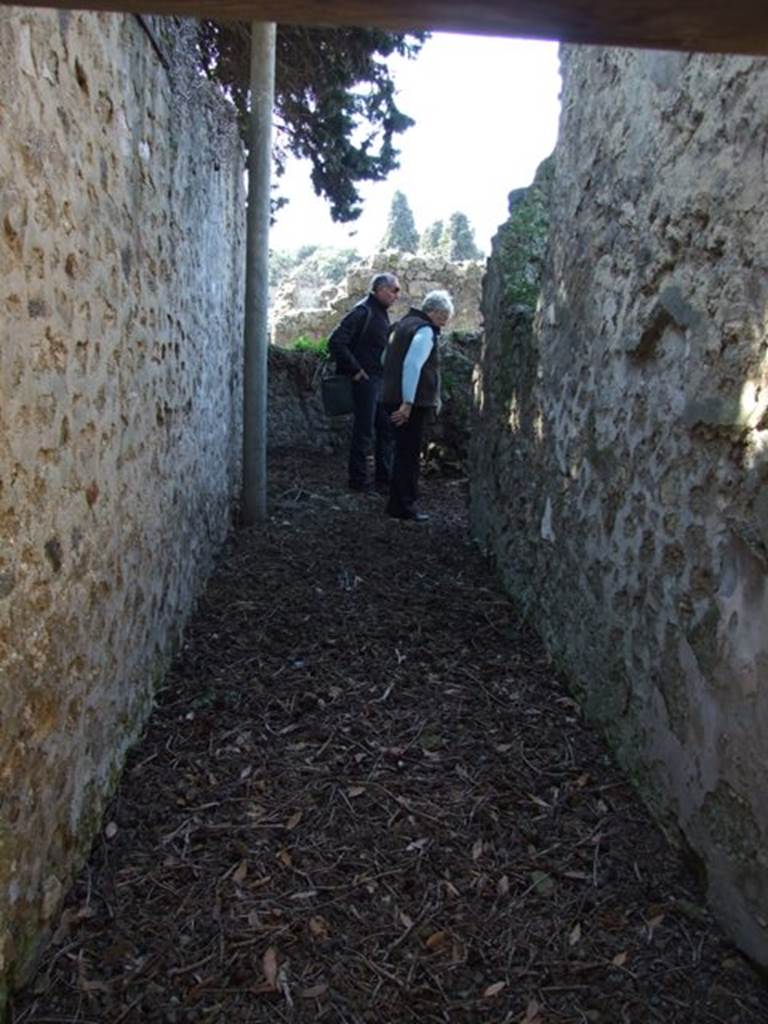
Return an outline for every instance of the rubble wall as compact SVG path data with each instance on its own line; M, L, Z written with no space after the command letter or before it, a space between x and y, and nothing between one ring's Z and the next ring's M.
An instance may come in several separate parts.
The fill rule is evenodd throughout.
M450 325L453 332L477 333L482 327L480 312L481 284L485 261L465 261L453 262L439 256L429 256L391 251L376 254L351 268L342 283L328 300L324 290L320 296L327 304L308 309L301 305L302 297L289 280L277 295L275 307L272 312L272 342L279 346L289 346L298 338L324 339L328 337L345 313L356 303L367 296L372 278L378 273L389 272L397 274L401 285L399 300L390 310L390 317L394 321L402 317L411 306L419 306L428 292L437 289L450 291L456 309Z
M494 558L508 588L534 622L656 813L703 871L713 907L742 948L763 965L768 964L768 491L768 183L764 130L768 115L768 62L756 59L569 47L563 53L563 106L553 186L549 248L536 320L507 294L500 250L496 246L483 294L487 341L477 385L478 414L473 435L472 529Z
M331 370L316 353L270 346L267 354L268 366L267 442L269 452L282 448L315 449L326 452L346 447L350 440L351 416L328 417L323 410L320 386L321 375Z
M192 22L0 7L0 345L0 979L19 981L95 831L126 752L148 715L154 691L228 525L239 474L243 236L243 154L231 112L190 67Z

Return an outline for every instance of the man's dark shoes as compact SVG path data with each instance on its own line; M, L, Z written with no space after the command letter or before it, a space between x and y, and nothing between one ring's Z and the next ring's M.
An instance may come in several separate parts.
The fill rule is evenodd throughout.
M423 523L428 521L430 517L427 513L420 512L413 510L401 513L387 513L392 517L397 519L419 523Z
M361 483L363 484L349 482L348 489L353 492L369 495L376 493L374 485L370 483Z

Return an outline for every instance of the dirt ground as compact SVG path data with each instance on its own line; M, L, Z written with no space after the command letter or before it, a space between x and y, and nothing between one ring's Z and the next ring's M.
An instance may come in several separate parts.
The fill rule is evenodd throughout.
M391 521L382 514L383 499L347 494L339 458L286 451L270 458L270 521L266 529L235 532L198 608L143 739L135 747L90 859L76 880L37 975L11 1009L12 1024L121 1024L125 1022L269 1022L511 1024L766 1024L768 990L713 922L697 883L647 815L596 733L585 723L534 634L520 620L467 536L464 481L426 478L422 508L433 515L428 525Z

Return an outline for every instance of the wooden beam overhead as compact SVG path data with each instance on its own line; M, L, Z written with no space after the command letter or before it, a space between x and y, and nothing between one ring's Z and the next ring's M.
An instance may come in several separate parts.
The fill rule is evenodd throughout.
M624 0L484 0L470 3L457 0L318 0L126 0L47 0L46 7L216 18L223 20L265 20L285 24L374 26L394 30L425 29L556 40L578 43L643 47L691 51L768 55L768 0ZM15 0L15 6L40 6L26 0Z

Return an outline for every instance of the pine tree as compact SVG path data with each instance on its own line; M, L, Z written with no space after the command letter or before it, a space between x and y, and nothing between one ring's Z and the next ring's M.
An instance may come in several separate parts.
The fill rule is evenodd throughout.
M390 249L414 253L418 247L419 237L412 212L405 194L399 191L395 191L389 213L387 227L380 247L382 251Z
M315 192L329 200L333 220L344 222L356 219L362 211L358 182L382 180L399 165L393 138L415 123L398 109L395 100L395 86L384 58L394 54L415 58L429 33L399 33L360 28L311 28L279 25L276 40L274 161L277 178L283 173L289 153L311 161L311 176ZM249 103L250 61L250 26L246 23L205 20L200 23L198 54L200 70L220 87L236 106L244 127ZM278 198L272 204L276 210L287 200Z
M473 230L466 215L458 211L453 213L445 227L440 243L440 251L448 259L455 261L480 259L482 255L475 243Z
M442 220L437 220L428 226L421 236L420 251L426 254L432 254L437 253L440 249L440 245L444 229L444 225Z

